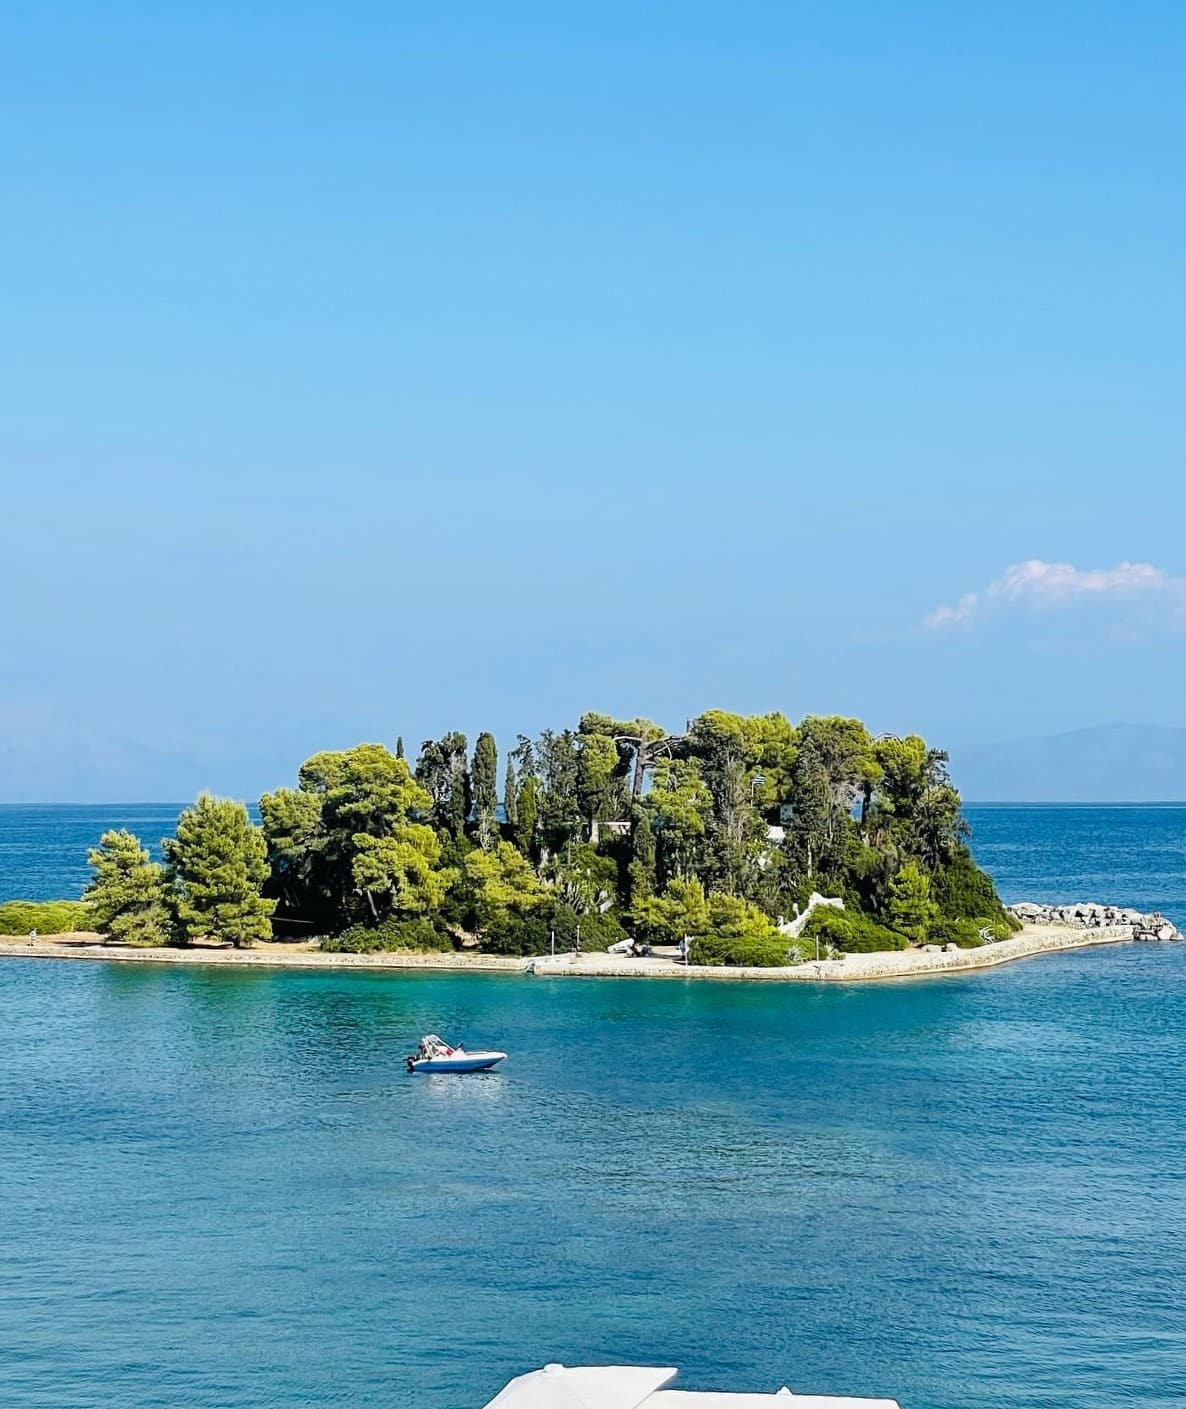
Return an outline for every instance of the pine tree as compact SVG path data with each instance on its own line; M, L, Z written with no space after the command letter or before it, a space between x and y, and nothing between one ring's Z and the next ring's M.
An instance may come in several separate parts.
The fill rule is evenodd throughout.
M98 930L120 942L140 946L153 946L167 943L170 936L170 920L167 903L167 888L163 868L150 860L149 853L134 834L122 829L104 832L98 846L88 851L88 861L95 873L84 895Z
M937 908L931 897L929 879L916 862L910 860L890 883L887 913L890 926L917 944L924 942L937 914Z
M405 752L404 741L402 735L397 736L395 756L400 759L405 759Z
M497 804L497 749L493 735L484 731L477 737L471 771L471 781L477 840L483 850L489 850L497 838L495 815Z
M165 840L165 854L177 887L177 916L180 930L188 943L204 936L242 948L270 936L270 918L276 902L262 897L261 888L268 875L267 848L263 832L252 824L243 804L204 794L179 817L175 838Z

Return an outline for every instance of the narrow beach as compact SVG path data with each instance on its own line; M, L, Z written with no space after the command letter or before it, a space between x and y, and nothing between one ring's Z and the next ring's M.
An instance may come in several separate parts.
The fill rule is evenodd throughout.
M460 971L529 974L539 977L638 978L731 981L794 982L860 982L906 979L978 970L1043 954L1102 945L1133 942L1131 928L1082 929L1067 925L1027 925L1013 938L985 946L953 952L898 951L856 954L783 968L686 966L666 959L620 957L602 953L531 958L464 953L420 954L412 953L324 954L308 946L270 943L243 950L224 948L126 948L103 944L96 934L43 937L32 943L25 937L0 937L0 957L94 961L124 963L320 969L357 969L395 971Z

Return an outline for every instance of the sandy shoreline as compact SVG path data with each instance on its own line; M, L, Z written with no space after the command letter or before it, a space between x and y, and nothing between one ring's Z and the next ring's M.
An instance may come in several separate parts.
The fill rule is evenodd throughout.
M46 936L31 944L26 938L0 936L0 957L15 957L132 963L343 970L493 972L551 977L614 977L779 982L861 982L915 978L978 970L1038 955L1101 945L1132 942L1132 928L1082 929L1067 925L1028 925L1013 938L979 948L937 953L910 951L848 955L842 958L773 969L686 966L664 959L636 959L600 954L546 956L533 959L481 954L326 954L304 945L267 944L248 950L212 948L172 949L130 949L103 945L97 935Z

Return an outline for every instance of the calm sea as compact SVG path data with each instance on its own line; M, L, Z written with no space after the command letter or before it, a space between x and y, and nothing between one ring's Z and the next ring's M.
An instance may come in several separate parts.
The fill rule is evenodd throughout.
M512 1373L552 1360L680 1364L685 1385L895 1394L907 1409L1180 1409L1186 1395L1186 946L1129 946L1033 960L979 976L846 988L278 972L143 971L109 965L0 960L0 1380L3 1404L23 1409L294 1409L334 1405L478 1409ZM976 809L977 850L1009 896L1118 899L1186 916L1186 809ZM41 815L22 841L27 813L0 811L3 894L64 894L82 881L64 840L128 817ZM468 1079L406 1077L398 1058L427 1029L508 1048L504 1072Z

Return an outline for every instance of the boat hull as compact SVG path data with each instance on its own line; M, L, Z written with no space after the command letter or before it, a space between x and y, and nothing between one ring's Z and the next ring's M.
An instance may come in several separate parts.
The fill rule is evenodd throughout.
M506 1058L507 1053L490 1051L486 1052L463 1053L445 1057L416 1060L409 1060L409 1068L412 1072L425 1073L464 1073L490 1070Z

